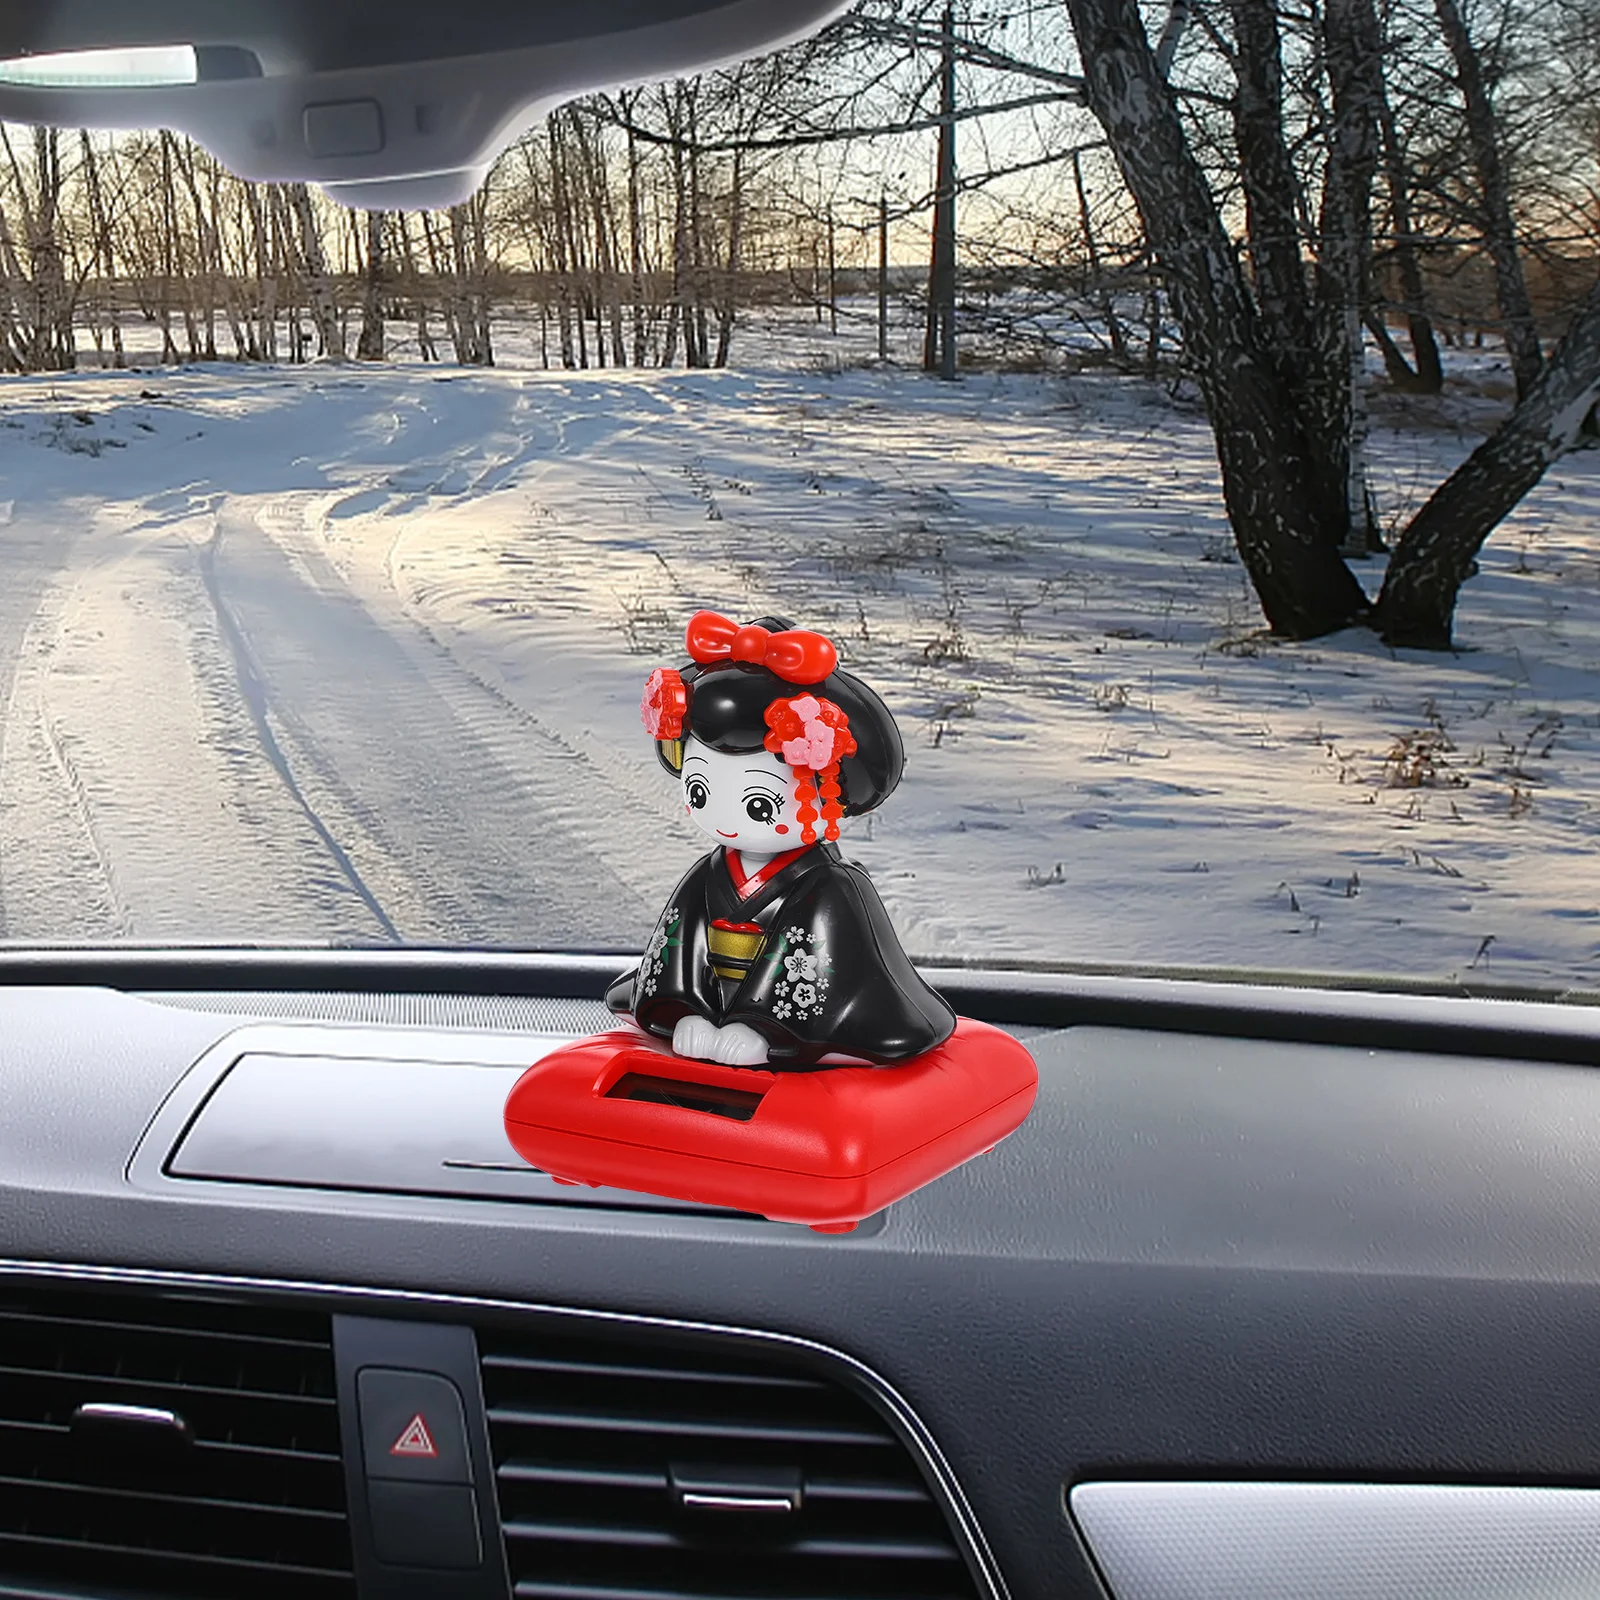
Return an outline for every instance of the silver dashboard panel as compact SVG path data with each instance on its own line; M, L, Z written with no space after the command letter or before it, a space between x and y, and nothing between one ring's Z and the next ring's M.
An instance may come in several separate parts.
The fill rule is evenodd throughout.
M1590 1600L1600 1592L1600 1489L1352 1483L1089 1482L1071 1488L1068 1504L1114 1600L1479 1600Z
M191 1069L152 1124L129 1171L136 1182L186 1181L330 1190L377 1195L411 1195L632 1206L663 1212L707 1212L713 1208L617 1190L560 1185L517 1155L505 1136L502 1112L506 1097L527 1067L574 1036L556 1033L513 1034L452 1029L301 1024L253 1024L230 1032Z
M426 1194L488 1182L495 1193L515 1193L518 1181L536 1173L509 1145L498 1113L524 1066L251 1053L234 1062L191 1124L165 1168L172 1176ZM561 1040L528 1040L528 1065Z

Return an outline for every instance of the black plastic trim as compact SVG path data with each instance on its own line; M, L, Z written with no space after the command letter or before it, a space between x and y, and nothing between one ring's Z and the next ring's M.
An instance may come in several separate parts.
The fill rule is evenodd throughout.
M353 1554L362 1600L508 1600L510 1586L494 1491L494 1474L481 1392L478 1354L473 1330L467 1326L356 1316L342 1310L333 1316L332 1327ZM366 1367L397 1369L443 1378L454 1387L461 1401L466 1450L474 1485L450 1485L473 1496L481 1539L481 1560L477 1566L459 1571L389 1565L380 1559L368 1496L371 1469L366 1466L357 1386L359 1372ZM447 1486L426 1484L425 1490Z
M1296 975L1253 973L1215 976L1028 971L925 965L919 969L959 1013L987 1022L1050 1028L1097 1025L1210 1035L1600 1065L1600 1007L1586 991L1570 997L1510 990L1469 994L1449 987L1323 986ZM288 988L346 992L602 999L609 983L637 960L637 952L534 952L375 948L363 949L124 948L0 950L0 986L97 985L124 991L275 991Z
M651 1329L722 1343L743 1342L798 1356L866 1398L880 1412L924 1472L983 1600L1011 1600L1005 1581L961 1486L933 1437L906 1400L871 1367L841 1351L795 1335L684 1320L420 1291L386 1290L279 1279L0 1259L0 1282L85 1283L170 1292L219 1293L267 1299L308 1301L336 1314L365 1317L403 1315L441 1320L486 1317L516 1325L534 1319L577 1326Z

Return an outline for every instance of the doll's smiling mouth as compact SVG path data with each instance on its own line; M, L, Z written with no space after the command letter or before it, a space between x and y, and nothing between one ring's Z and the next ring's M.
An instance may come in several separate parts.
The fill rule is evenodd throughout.
M721 836L728 838L737 838L738 836L737 832L729 833L719 829L715 831Z

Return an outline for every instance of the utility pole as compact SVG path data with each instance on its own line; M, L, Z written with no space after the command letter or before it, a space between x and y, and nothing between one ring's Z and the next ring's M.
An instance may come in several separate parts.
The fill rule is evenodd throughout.
M953 380L956 375L955 320L956 280L955 237L956 222L955 109L955 44L953 5L947 3L943 14L941 35L940 114L932 252L923 369L937 372L942 379Z
M834 213L830 203L826 213L827 237L828 299L829 305L830 333L837 337L838 329L837 258Z
M888 204L886 195L881 195L878 208L878 360L887 362L888 353Z

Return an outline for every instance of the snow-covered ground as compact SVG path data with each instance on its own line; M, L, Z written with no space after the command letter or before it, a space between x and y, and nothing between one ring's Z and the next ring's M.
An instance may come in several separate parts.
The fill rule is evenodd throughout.
M6 380L0 397L0 935L8 939L402 940L635 948L697 844L638 727L639 687L652 666L679 661L683 622L702 605L742 618L777 612L824 630L899 714L909 756L905 783L879 815L846 826L845 850L871 870L911 951L938 959L1266 968L1600 988L1600 450L1571 455L1491 542L1461 602L1456 653L1391 652L1363 631L1298 646L1269 643L1226 532L1204 419L1158 387L1115 377L966 376L957 386L832 358L839 349L795 319L740 334L732 372L545 372L508 336L493 372L417 367L207 368ZM1372 446L1384 515L1402 517L1469 448L1493 400L1383 409Z

